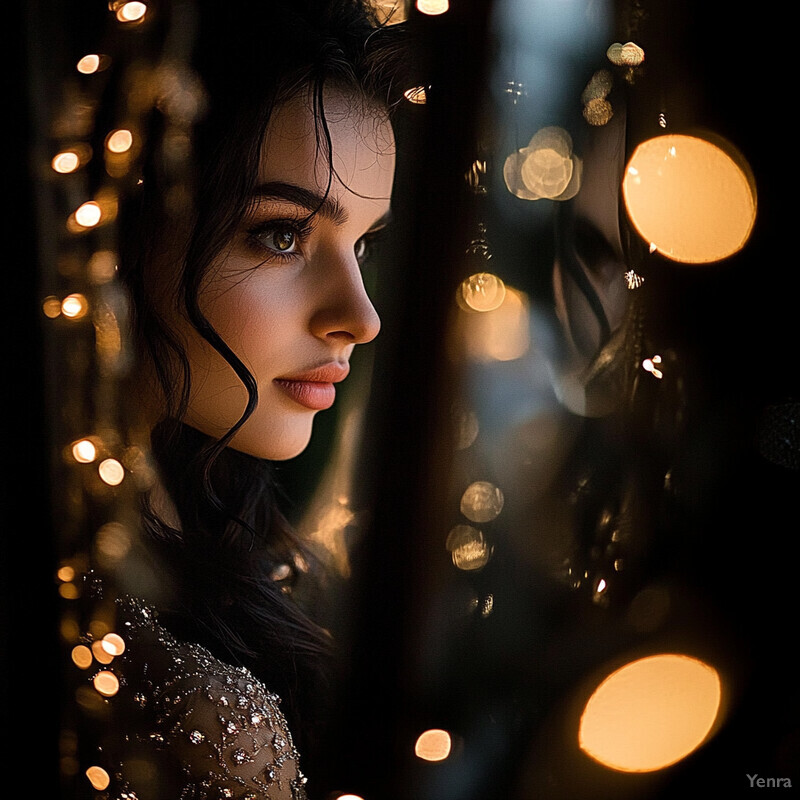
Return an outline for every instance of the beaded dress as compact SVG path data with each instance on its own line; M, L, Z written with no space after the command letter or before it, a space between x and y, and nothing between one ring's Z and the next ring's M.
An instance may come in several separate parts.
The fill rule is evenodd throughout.
M121 626L128 647L118 664L121 689L117 702L123 715L112 738L118 768L115 800L292 800L306 800L305 779L299 768L299 757L277 696L266 689L246 668L227 665L199 645L181 642L163 627L154 608L137 599L126 597L118 602Z

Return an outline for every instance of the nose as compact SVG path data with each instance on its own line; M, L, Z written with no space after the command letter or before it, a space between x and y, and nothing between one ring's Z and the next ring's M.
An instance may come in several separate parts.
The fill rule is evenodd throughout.
M374 340L380 329L380 318L367 293L359 264L352 249L348 252L329 253L324 259L319 272L319 299L311 319L311 330L314 335L327 341L339 340L346 344L362 344Z

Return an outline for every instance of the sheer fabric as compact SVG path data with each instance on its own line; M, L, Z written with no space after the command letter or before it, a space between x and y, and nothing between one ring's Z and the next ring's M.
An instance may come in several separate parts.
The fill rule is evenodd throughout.
M246 668L227 665L200 646L179 641L160 624L156 610L138 600L127 597L119 603L123 635L128 645L119 665L122 689L116 701L122 713L115 732L119 757L119 800L223 800L306 800L305 780L299 768L299 757L277 696L266 689Z

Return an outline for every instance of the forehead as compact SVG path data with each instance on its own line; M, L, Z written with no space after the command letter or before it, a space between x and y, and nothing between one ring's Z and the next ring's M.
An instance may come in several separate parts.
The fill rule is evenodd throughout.
M315 111L310 94L303 93L278 106L273 113L266 130L259 177L262 182L294 183L324 191L332 177L331 191L335 196L350 193L376 199L388 199L391 193L395 162L395 143L391 125L384 110L342 90L326 88L323 94L324 125L319 113ZM330 137L330 159L327 138Z

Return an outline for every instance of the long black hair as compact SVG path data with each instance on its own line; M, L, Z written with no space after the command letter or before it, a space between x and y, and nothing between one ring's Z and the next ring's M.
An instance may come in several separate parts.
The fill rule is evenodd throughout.
M163 94L149 118L140 179L122 206L120 220L120 277L130 293L134 337L143 362L149 366L164 402L163 415L151 433L151 451L162 483L176 509L180 524L165 519L146 501L143 517L146 538L173 587L164 617L173 632L204 644L223 660L245 665L283 698L285 711L302 748L320 695L321 668L329 648L328 636L312 621L280 578L311 559L281 513L269 463L227 447L258 403L255 378L204 316L198 299L203 280L241 222L257 177L265 131L274 108L302 92L310 99L317 123L321 157L332 160L322 101L324 86L333 84L372 105L391 109L399 97L403 26L380 26L360 0L291 0L243 4L212 0L161 8L164 40L179 52L190 46L190 73L163 59L156 71ZM190 392L190 368L185 350L162 313L165 292L175 299L197 332L223 356L247 389L249 401L241 419L220 439L211 438L182 423Z

